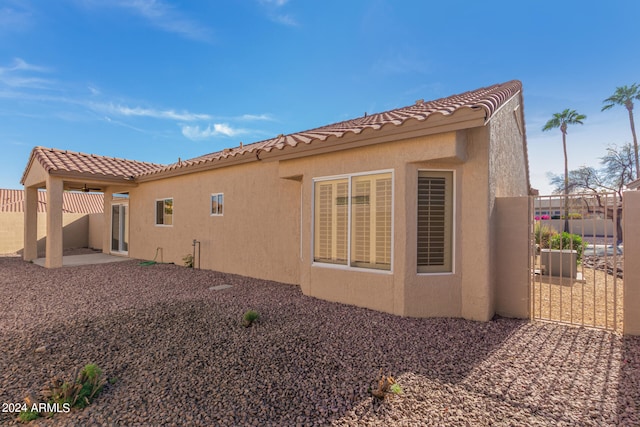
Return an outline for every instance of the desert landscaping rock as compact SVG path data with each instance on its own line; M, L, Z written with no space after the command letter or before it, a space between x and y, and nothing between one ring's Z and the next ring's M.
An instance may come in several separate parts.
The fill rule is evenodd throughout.
M215 272L194 270L172 265L141 266L134 261L50 270L6 256L0 259L0 403L22 402L27 394L39 391L53 375L68 379L86 363L97 363L110 381L96 400L84 409L35 421L32 425L60 426L85 425L410 426L428 425L473 426L547 425L570 426L640 425L640 339L599 331L502 318L486 323L457 319L412 319L305 297L299 287ZM368 392L381 372L393 376L403 391L380 402ZM242 327L242 315L251 308L261 315L251 329ZM17 425L17 414L0 413L0 425ZM233 286L213 292L210 288L222 285Z

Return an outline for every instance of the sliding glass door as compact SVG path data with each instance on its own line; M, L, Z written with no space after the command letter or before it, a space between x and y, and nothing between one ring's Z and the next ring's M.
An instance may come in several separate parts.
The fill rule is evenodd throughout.
M111 227L111 252L116 252L125 254L128 253L128 204L112 204Z

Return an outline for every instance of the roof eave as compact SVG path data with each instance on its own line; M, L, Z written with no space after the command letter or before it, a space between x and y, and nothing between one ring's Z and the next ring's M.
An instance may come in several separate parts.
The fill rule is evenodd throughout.
M309 144L300 145L295 147L287 146L269 151L261 151L260 160L271 161L285 160L355 148L389 142L467 129L485 126L486 116L484 109L474 109L466 108L449 115L434 115L424 121L410 120L399 126L388 124L377 130L366 130L359 134L349 133L341 137L330 137L323 141L314 141Z
M140 183L189 174L236 165L258 161L259 160L256 154L256 151L248 151L241 154L216 159L204 160L196 164L191 165L179 166L174 168L163 170L159 172L153 172L148 174L136 176L136 182Z

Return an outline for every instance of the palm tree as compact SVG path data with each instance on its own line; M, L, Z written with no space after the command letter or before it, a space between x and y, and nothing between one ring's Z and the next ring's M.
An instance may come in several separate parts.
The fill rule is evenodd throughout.
M636 179L640 178L640 170L637 138L635 128L633 113L633 108L634 106L633 99L640 100L640 87L636 82L629 87L627 86L617 87L613 95L602 102L607 103L602 108L602 112L609 109L616 105L625 106L628 111L634 146L635 159Z
M569 232L568 217L568 196L567 198L569 184L568 177L568 161L566 141L567 127L568 125L579 124L583 124L583 120L586 120L586 115L579 114L574 110L566 109L560 113L554 113L552 118L545 124L542 130L546 131L557 128L560 128L562 133L562 137L564 156L564 194L565 192L564 215L565 219L564 226L564 231Z

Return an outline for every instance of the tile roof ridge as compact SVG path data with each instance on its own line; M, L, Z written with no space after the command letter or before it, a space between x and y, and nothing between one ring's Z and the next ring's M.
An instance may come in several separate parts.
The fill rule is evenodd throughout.
M92 153L86 153L77 151L69 150L64 150L52 147L36 146L33 150L39 152L46 156L46 152L53 152L63 154L77 155L78 156L93 158L99 158L120 161L129 162L154 166L165 166L164 164L135 160L112 156L103 155Z

